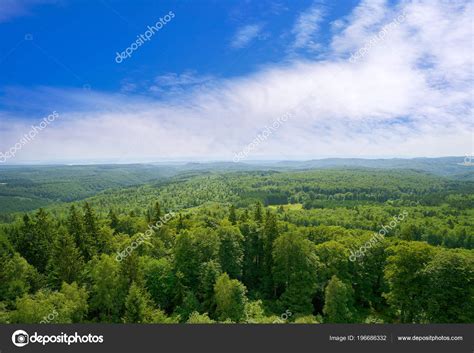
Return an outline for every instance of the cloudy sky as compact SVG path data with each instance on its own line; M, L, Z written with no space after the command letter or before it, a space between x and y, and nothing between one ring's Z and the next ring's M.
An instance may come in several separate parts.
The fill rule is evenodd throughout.
M217 1L0 0L0 153L13 152L5 163L105 161L116 163L179 160L230 160L244 150L246 159L306 159L332 157L379 157L462 156L473 153L473 2L467 0L385 1L381 0L341 1ZM59 116L20 148L11 148L53 111ZM161 17L163 25L145 41L147 26L156 26ZM130 57L116 60L129 47Z

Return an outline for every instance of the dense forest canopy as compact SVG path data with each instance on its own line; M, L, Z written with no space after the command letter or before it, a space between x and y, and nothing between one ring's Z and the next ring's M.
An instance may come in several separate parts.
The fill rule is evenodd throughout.
M474 322L474 182L468 177L455 178L413 169L342 168L294 170L253 166L237 170L222 166L215 168L136 166L50 167L18 167L0 170L0 199L3 224L0 229L0 323L65 322L202 323L222 322L245 323L319 323L355 322L378 323L455 323Z
M466 166L462 157L445 157L443 158L387 159L350 159L338 158L306 161L268 162L227 163L223 162L207 163L144 164L119 165L27 166L0 166L0 217L4 217L5 213L34 210L52 204L75 201L90 197L104 190L144 184L156 180L163 180L178 175L208 172L269 171L283 171L344 168L365 168L413 170L423 171L438 176L448 176L454 180L474 181L474 173Z

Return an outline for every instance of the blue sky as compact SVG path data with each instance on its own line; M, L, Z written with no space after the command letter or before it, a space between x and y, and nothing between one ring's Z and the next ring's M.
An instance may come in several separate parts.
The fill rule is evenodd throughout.
M80 87L88 85L97 90L114 92L123 88L124 83L146 81L151 77L173 73L193 72L202 76L231 77L248 74L269 63L278 63L289 58L285 48L295 39L288 33L288 26L297 20L298 16L311 5L313 1L288 1L284 2L262 1L153 1L149 0L125 1L104 0L92 1L27 1L8 17L0 19L2 64L0 68L1 82L4 86L31 86ZM119 65L115 65L116 52L126 48L136 37L170 11L177 14L169 28L165 27L156 38L142 47L132 58ZM322 4L321 8L328 12L323 21L327 23L348 13L358 1L343 1L339 6ZM322 26L323 30L317 38L320 43L328 42L329 26ZM31 34L33 41L23 41L26 34ZM313 53L304 53L308 58L314 57ZM139 89L140 93L147 94L147 90ZM9 102L2 101L4 107Z
M327 157L370 157L463 155L472 153L472 2L355 0L339 1L226 1L0 0L0 149L4 154L46 116L56 111L59 117L8 157L8 163L67 161L115 161L119 162L187 159L194 160L232 160L239 154L247 159L303 159ZM115 57L171 11L174 16L120 64ZM276 120L291 111L291 118L268 129ZM264 139L257 137L267 130Z

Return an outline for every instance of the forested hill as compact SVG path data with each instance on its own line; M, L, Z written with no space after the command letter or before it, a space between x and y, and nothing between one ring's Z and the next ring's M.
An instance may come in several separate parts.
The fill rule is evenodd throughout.
M276 171L282 172L300 170L329 169L351 169L358 168L393 169L421 171L440 176L444 176L454 180L474 181L474 167L470 165L465 165L463 157L446 157L440 158L393 159L327 159L307 161L267 162L245 162L235 163L231 162L201 163L148 164L113 165L35 166L0 166L0 215L17 211L28 211L49 205L80 200L93 196L105 190L130 186L147 184L153 181L163 181L178 175L195 175L207 172Z
M170 177L178 172L171 166L163 167L136 164L138 165L102 165L80 166L0 166L0 213L31 210L51 204L79 200L92 196L101 191L111 188L142 184L160 178Z
M352 167L387 169L408 169L422 171L436 175L465 180L474 180L474 166L471 162L471 157L443 157L441 158L425 158L403 159L399 158L391 159L370 159L354 158L350 159L340 158L333 158L300 162L279 162L278 166L282 167L304 169Z
M455 207L471 207L474 190L474 182L457 181L435 176L420 172L399 170L347 169L321 170L290 172L264 171L238 172L188 172L163 180L138 186L107 190L87 199L87 203L106 213L112 207L124 212L134 211L140 212L158 199L165 209L180 210L199 206L208 202L231 203L239 207L246 207L257 202L267 205L301 204L305 209L330 207L336 205L346 207L366 204L421 205L434 205L449 204ZM64 211L67 205L58 205L51 209L60 212Z
M0 230L0 323L35 323L54 313L51 322L207 323L218 322L258 323L393 322L474 322L474 182L448 179L418 171L367 169L351 169L292 171L188 171L140 185L115 187L83 200L70 203L62 202L14 218Z
M474 182L442 177L420 171L397 169L351 168L304 170L208 170L194 167L179 171L175 169L157 176L143 165L123 173L112 167L110 174L100 173L89 181L104 180L93 196L71 202L59 201L27 214L6 214L0 229L0 323L39 323L54 312L51 322L209 323L216 322L238 323L425 322L474 323ZM88 180L83 174L52 176L50 185L44 174L38 173L36 186L49 185L49 190L67 195L68 183L72 186ZM41 189L31 185L32 194Z

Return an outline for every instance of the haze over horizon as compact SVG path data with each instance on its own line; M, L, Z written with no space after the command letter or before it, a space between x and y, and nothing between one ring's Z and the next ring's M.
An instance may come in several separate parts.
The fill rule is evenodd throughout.
M367 158L471 156L474 149L472 129L473 60L472 49L472 2L355 0L337 4L325 1L239 3L235 1L216 3L133 2L87 3L71 0L37 0L19 3L5 2L0 3L0 78L0 153L5 154L46 117L56 112L57 117L0 164L49 163L79 163L87 161L107 161L115 163L175 161L198 161L307 160L318 158ZM161 18L170 13L174 14L156 33L120 62L115 59Z
M140 160L125 160L121 159L117 160L111 159L83 160L62 160L40 161L8 161L4 163L0 163L0 168L3 166L29 166L54 165L63 166L68 165L72 166L89 165L116 165L151 164L174 165L197 164L237 164L233 160L211 159L184 159ZM293 163L319 162L330 161L404 161L427 160L437 160L454 159L455 163L460 165L473 166L472 156L467 155L465 156L443 156L427 157L423 156L407 157L381 157L377 156L367 157L319 157L304 159L300 159L296 158L292 159L248 159L237 162L241 164L256 165L260 164Z

